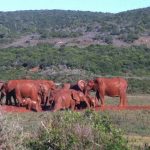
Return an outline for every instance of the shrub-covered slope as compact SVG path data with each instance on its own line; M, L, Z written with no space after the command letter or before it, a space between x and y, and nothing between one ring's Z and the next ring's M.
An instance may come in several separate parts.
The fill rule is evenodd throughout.
M93 43L97 40L102 43L114 43L114 40L120 40L126 43L131 43L135 40L142 36L149 36L150 32L150 18L149 16L150 10L149 6L148 8L134 10L120 13L116 14L105 13L95 12L70 11L58 10L32 10L26 11L4 12L0 12L0 43L10 42L19 36L28 34L30 35L34 33L38 34L43 39L53 37L65 38L67 37L69 38L83 36L88 33L92 33L91 39Z

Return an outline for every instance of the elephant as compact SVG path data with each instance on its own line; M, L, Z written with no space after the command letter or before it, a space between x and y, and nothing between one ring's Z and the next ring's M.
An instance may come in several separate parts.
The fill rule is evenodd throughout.
M36 106L38 106L36 101L33 100L29 98L24 98L22 102L23 106L26 106L28 108L26 109L33 110L31 109L38 110L38 107Z
M86 82L84 80L80 80L76 83L78 84L74 84L72 85L69 83L64 83L62 88L65 89L73 89L77 91L79 91L83 93L85 92L85 88ZM89 103L91 107L95 107L97 103L96 102L95 98L90 96L91 95L86 95L86 97L88 101L88 103ZM81 107L84 107L84 103L83 105L82 104L79 105L82 105Z
M71 108L71 110L74 110L75 106L75 101L72 99L70 90L64 89L57 89L53 91L52 91L50 95L49 102L50 104L54 106L54 107L52 111L54 112L62 109L67 109Z
M90 106L87 99L83 93L82 92L70 89L65 89L61 88L63 89L54 90L51 94L50 101L52 102L53 100L54 104L54 108L53 111L56 111L61 109L65 109L72 108L70 109L74 110L76 105L81 103L83 101L86 103L88 108L90 108Z
M39 85L38 87L35 83L31 82L21 82L17 84L15 88L16 96L17 100L19 101L19 105L23 105L25 103L24 100L24 99L29 98L29 99L25 100L27 101L28 100L27 104L28 103L29 103L29 100L30 98L31 99L30 101L34 101L36 105L35 107L37 112L42 110L41 107L41 95L39 93L41 92L39 92L40 90ZM31 107L30 104L31 105L30 103L29 105L29 107Z
M6 96L6 105L12 105L11 97L13 97L13 99L16 106L17 104L15 90L15 88L18 82L17 80L9 80L8 82L4 83L1 89L2 93Z
M34 83L38 86L43 87L41 88L45 91L42 93L44 93L42 97L42 102L43 104L46 100L48 95L48 91L51 89L55 89L55 83L53 81L49 80L9 80L8 82L4 84L1 90L3 91L4 94L5 92L6 98L6 102L7 106L8 104L12 105L11 98L12 96L13 98L16 106L17 104L16 97L15 88L17 85L17 84L22 82L22 83L26 82L25 83L29 82L29 83L33 82Z
M66 83L64 83L62 88L65 89L75 89L73 90L84 92L84 88L86 83L84 80L78 80L80 81L76 81L78 82L74 84Z
M90 93L88 92L92 90L96 91L96 98L101 101L101 107L102 107L106 106L104 104L104 96L106 95L112 97L120 97L120 102L119 107L123 107L127 105L127 98L126 94L128 85L127 81L123 78L119 77L107 78L101 78L97 77L97 78L88 81L84 88L85 88L85 95L87 95Z
M35 81L37 82L42 90L41 89L42 94L41 92L42 97L42 101L41 104L45 107L46 107L50 93L51 93L51 91L56 89L55 83L53 81L49 81L47 82L43 80L39 80Z

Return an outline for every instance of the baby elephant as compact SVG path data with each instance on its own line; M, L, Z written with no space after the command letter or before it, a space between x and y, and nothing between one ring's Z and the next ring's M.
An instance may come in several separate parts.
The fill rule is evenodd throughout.
M86 97L84 94L84 93L77 91L69 89L59 89L61 90L54 91L51 96L51 100L52 98L54 102L54 108L53 110L54 112L62 109L66 109L71 108L73 111L75 108L75 106L79 104L83 101L85 102L88 108L90 108L90 106Z
M24 98L22 102L23 106L24 106L28 107L26 108L30 110L34 110L38 111L38 107L37 102L32 100L29 98Z

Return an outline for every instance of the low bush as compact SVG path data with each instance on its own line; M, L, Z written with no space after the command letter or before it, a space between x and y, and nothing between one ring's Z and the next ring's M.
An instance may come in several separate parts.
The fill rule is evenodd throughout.
M52 118L44 122L42 122L42 125L39 130L36 137L31 138L26 141L28 141L26 146L30 149L34 150L38 150L40 149L45 150L49 149L62 150L78 150L76 149L85 150L91 150L95 149L102 150L128 150L127 141L123 138L121 130L119 129L114 128L110 120L106 114L102 115L100 115L97 113L88 110L84 112L86 113L72 112L71 111L65 112L59 112L52 115Z

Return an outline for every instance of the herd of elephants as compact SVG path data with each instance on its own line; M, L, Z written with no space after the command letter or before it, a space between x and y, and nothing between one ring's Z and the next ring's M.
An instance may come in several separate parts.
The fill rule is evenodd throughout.
M50 80L34 80L24 79L14 80L10 80L6 82L2 81L0 81L0 101L1 105L5 103L7 105L15 105L19 107L25 107L30 110L34 110L38 112L45 108L46 107L55 112L56 111L63 109L69 109L73 110L81 108L83 104L86 108L95 108L96 106L105 107L104 100L105 95L113 97L120 97L120 102L118 106L119 107L123 107L127 105L127 98L126 94L128 85L126 80L125 79L120 77L108 78L102 78L98 77L91 80L79 80L76 84L64 83L61 87L56 85L54 81ZM89 92L94 91L95 91L95 95L94 96Z

